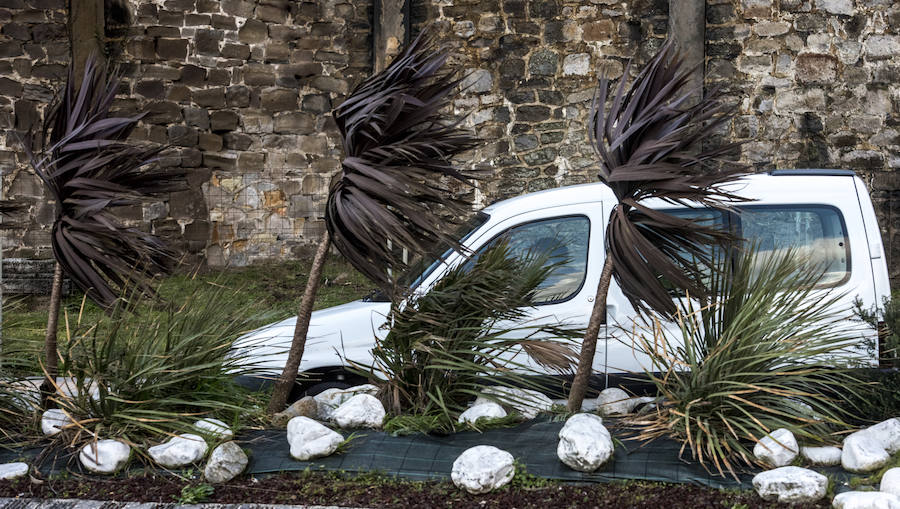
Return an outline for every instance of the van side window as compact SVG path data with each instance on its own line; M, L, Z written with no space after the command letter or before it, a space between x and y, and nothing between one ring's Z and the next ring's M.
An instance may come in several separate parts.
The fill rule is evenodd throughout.
M569 216L531 222L510 228L481 247L469 263L501 239L506 240L512 253L523 258L532 253L549 253L549 263L561 263L538 288L535 301L538 305L562 302L572 297L580 290L586 276L590 223L586 216Z
M761 253L765 254L792 249L799 256L808 261L810 265L824 270L824 274L818 286L837 286L850 278L850 256L849 243L843 219L839 211L832 207L821 205L780 205L778 206L746 206L740 208L740 221L741 235L750 243L757 243Z
M684 209L666 210L665 212L671 215L684 219L688 219L694 221L699 225L708 227L711 226L717 229L725 229L729 219L727 215L718 210L707 208L692 208L690 209ZM673 297L684 297L684 292L669 281L662 278L661 282L663 285ZM707 286L710 283L711 273L711 268L704 265L699 267L704 275L702 283ZM688 252L683 252L679 254L687 259L691 257ZM715 247L709 245L706 250L708 255ZM695 259L695 265L700 265Z

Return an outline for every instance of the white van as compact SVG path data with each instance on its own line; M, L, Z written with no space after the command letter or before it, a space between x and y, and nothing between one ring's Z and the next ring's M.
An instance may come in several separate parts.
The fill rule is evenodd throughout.
M744 237L766 250L793 248L827 267L823 283L847 294L842 304L849 309L854 298L859 297L868 309L890 294L888 274L880 233L873 207L864 183L849 170L776 170L766 174L750 175L728 186L729 190L752 201L737 205L732 213L722 213L711 209L679 207L659 200L645 202L648 206L680 215L708 217L734 228ZM461 234L462 244L476 253L504 234L512 246L538 246L546 239L564 238L565 256L569 262L544 283L543 294L552 298L526 311L534 323L558 322L586 327L604 261L604 235L609 216L616 202L611 190L602 183L592 183L537 192L495 203L475 215ZM375 336L383 337L387 332L383 327L390 304L376 299L365 299L314 312L299 371L311 375L305 388L311 395L330 387L356 382L343 368L343 358L370 365ZM615 325L629 325L637 314L613 280L608 297L606 328L601 331L594 363L594 385L612 384L621 374L642 372L642 360L626 342L615 340ZM295 317L262 328L240 339L238 345L253 346L253 357L275 376L282 370L293 335ZM431 287L448 269L464 260L463 255L451 249L424 262L409 283L420 291ZM869 361L877 367L877 353Z

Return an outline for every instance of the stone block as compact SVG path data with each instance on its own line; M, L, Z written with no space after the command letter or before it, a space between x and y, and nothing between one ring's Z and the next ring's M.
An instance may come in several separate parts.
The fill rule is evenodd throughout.
M333 92L339 94L347 94L349 91L349 86L348 81L328 76L316 76L311 83L312 87L325 92Z
M186 107L183 111L184 118L187 125L203 129L208 129L210 125L209 114L206 109L200 108Z
M220 87L196 90L192 94L192 101L199 106L207 108L220 108L225 106L225 88Z
M303 134L308 134L315 131L315 123L314 118L310 113L296 112L289 112L285 113L279 113L274 116L274 131L280 133Z
M210 116L210 126L213 131L232 131L237 129L239 125L240 119L236 112L229 110L214 111Z
M178 80L186 85L197 86L201 85L206 79L206 70L197 66L188 64L182 67L179 75Z
M293 111L297 109L298 105L298 92L295 90L275 88L276 89L266 89L260 95L260 104L263 109L274 112L285 111Z
M274 23L284 23L287 21L288 13L286 6L260 5L256 7L256 17L262 21Z
M248 85L258 86L275 85L275 74L271 66L267 66L255 64L249 64L241 68L241 72L243 76L243 82Z
M243 0L221 0L221 10L227 14L248 18L252 17L255 6L255 2Z
M199 149L205 152L220 152L223 148L223 140L221 136L211 133L203 133L199 135L197 144Z
M182 60L186 58L188 51L188 41L185 39L171 39L159 38L156 42L156 53L160 58L170 60Z
M194 45L197 52L201 55L209 55L216 56L220 54L220 50L219 46L223 39L223 32L220 30L197 30L194 39Z
M558 66L559 57L555 52L547 50L539 50L532 54L528 63L529 71L531 75L547 75L551 76L556 74Z
M152 124L161 124L166 125L182 121L182 109L175 103L167 101L156 101L147 105L146 110L148 114L144 118L144 122Z
M235 85L237 86L231 86L226 88L225 99L227 106L232 107L248 107L250 104L250 89L245 86Z
M226 58L242 59L246 60L250 55L251 51L249 46L244 44L238 44L226 43L221 51L221 55Z
M516 110L516 120L524 122L537 122L549 119L550 117L550 111L549 107L541 105L535 105L533 106L519 106Z
M238 34L240 42L249 43L260 43L265 41L268 36L268 30L267 26L264 22L254 19L248 19L245 23L239 30Z
M610 41L617 32L615 23L611 20L607 19L602 19L602 20L586 23L582 27L582 37L584 41Z
M818 54L803 54L797 57L797 61L795 67L795 76L798 81L805 84L813 83L832 84L837 79L838 71L838 63L836 58L830 55Z

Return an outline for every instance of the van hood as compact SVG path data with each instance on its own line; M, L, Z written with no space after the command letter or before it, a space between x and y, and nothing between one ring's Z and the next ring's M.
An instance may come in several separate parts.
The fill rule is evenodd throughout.
M390 303L358 300L349 303L312 312L307 340L299 370L306 371L318 368L345 365L345 359L368 365L372 359L370 351L375 337L383 338L386 332L382 327L386 322L386 317L390 309ZM236 355L244 355L254 368L267 374L280 375L286 362L293 337L297 316L265 326L236 339L233 350Z

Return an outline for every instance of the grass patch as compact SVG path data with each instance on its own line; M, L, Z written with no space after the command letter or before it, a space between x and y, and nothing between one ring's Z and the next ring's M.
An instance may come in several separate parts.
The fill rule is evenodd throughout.
M305 285L311 259L279 263L210 270L197 274L180 273L161 280L158 290L163 302L182 300L204 286L215 285L234 291L235 295L230 304L236 310L252 307L268 311L272 320L294 315ZM3 327L4 349L23 350L23 346L33 350L34 341L41 345L45 336L48 296L29 296L16 301L15 307L5 298L3 313ZM338 255L328 256L324 270L324 280L316 299L315 309L326 308L361 298L370 292L374 286ZM80 317L81 323L95 323L104 315L103 311L91 302L84 300L82 292L75 290L63 300L58 335L62 344L71 331L66 330ZM161 316L166 311L160 306L148 306L147 312ZM261 326L267 322L256 322L248 325Z

